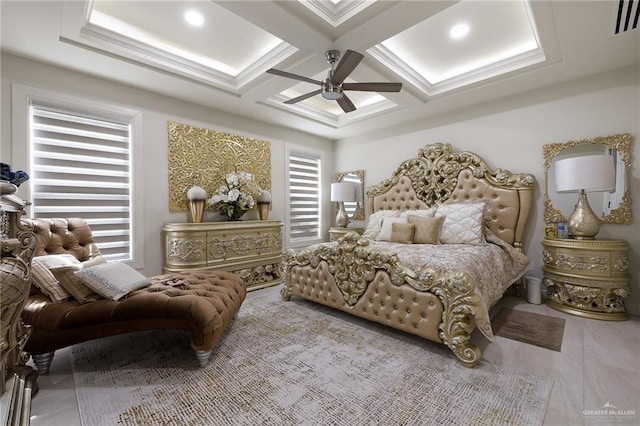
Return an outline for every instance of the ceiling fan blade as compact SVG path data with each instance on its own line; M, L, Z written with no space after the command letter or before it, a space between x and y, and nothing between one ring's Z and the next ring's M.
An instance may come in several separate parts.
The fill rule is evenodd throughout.
M341 98L337 99L337 103L338 103L345 113L351 112L356 110L356 108L349 98L348 98L345 93Z
M308 82L313 84L322 85L322 82L317 80L284 71L279 70L272 68L265 71L268 73L288 78L295 79L301 81Z
M342 86L343 90L365 91L386 92L399 92L402 87L402 83L384 82L370 82L366 83L343 83Z
M357 52L351 50L347 50L335 69L331 81L337 85L343 82L346 78L357 66L361 62L364 57L363 55Z
M316 95L321 93L323 89L318 89L318 90L311 92L305 94L288 100L283 103L287 104L293 104L298 102Z

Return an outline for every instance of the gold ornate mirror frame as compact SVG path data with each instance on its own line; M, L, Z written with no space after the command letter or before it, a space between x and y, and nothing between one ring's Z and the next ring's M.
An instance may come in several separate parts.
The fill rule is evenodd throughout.
M364 199L364 170L356 170L354 171L349 171L336 173L335 178L335 182L353 182L356 186L356 202L344 202L345 209L351 220L365 220Z
M624 176L616 185L623 185L624 191L621 201L618 207L612 210L601 218L601 223L628 224L632 222L631 198L630 194L631 156L631 148L632 138L630 134L626 133L603 137L599 137L591 139L585 139L561 143L545 144L543 147L545 182L544 207L544 218L546 223L568 222L568 218L558 209L553 205L549 193L549 170L555 157L566 153L566 150L580 145L589 144L601 144L617 151L617 156L624 165Z

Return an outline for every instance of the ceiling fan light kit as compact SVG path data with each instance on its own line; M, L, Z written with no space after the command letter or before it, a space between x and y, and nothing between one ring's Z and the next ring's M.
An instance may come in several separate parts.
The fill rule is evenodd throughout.
M266 71L267 73L319 85L322 87L319 89L285 101L285 104L293 104L319 94L325 99L332 100L336 100L345 113L356 110L356 107L344 92L345 90L362 91L389 92L399 92L402 87L402 83L394 83L390 82L380 83L371 82L359 83L344 83L344 81L354 70L365 56L357 52L348 49L336 67L335 64L340 58L340 52L337 50L329 50L325 53L325 57L331 68L328 72L327 77L322 81L315 80L307 77L272 68Z
M323 98L330 100L335 100L339 99L343 97L343 92L341 86L334 86L331 81L328 79L323 82L322 90L321 94Z

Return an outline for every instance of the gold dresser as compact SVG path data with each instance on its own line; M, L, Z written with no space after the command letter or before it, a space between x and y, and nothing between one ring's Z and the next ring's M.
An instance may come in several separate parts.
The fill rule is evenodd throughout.
M628 244L622 240L543 239L544 281L548 288L547 304L557 310L593 319L610 320L624 320L629 318L623 300L629 295Z
M213 269L234 272L244 280L249 291L282 283L282 223L277 220L257 220L253 221L239 221L192 223L168 223L163 226L164 254L164 273L174 272L191 269Z
M355 232L361 235L364 231L364 229L362 228L352 228L346 227L348 228L338 227L332 227L329 231L329 241L336 241L341 238L345 236L348 232Z

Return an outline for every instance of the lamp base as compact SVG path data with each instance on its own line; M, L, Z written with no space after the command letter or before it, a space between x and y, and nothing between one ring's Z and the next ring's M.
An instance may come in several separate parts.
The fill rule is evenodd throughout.
M573 236L576 239L595 239L595 236L598 234L601 222L599 218L595 214L589 205L586 193L582 190L580 193L579 198L574 211L569 218L568 227L569 234Z
M205 200L203 199L201 200L189 200L189 209L192 223L202 223L203 219Z
M341 228L345 228L347 227L349 222L349 218L344 207L344 203L343 202L339 202L339 207L338 212L336 218L336 225Z
M258 208L259 218L261 220L268 220L269 211L270 207L270 202L264 202L258 201L257 204Z

